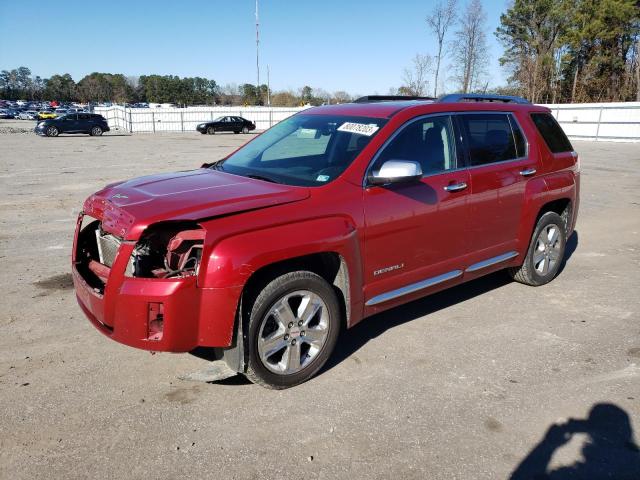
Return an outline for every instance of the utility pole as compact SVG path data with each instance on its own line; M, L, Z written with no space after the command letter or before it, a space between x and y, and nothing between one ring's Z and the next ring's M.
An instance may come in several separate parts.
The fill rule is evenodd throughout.
M257 78L257 82L256 89L257 87L258 104L260 100L260 80L259 57L259 19L258 0L255 0L255 9L256 31L256 62Z
M267 65L267 106L269 107L271 106L270 101L270 68L268 64Z

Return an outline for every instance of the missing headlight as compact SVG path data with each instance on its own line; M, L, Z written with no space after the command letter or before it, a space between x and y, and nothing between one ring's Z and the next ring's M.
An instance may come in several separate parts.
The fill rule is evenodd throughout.
M198 224L182 223L167 223L155 225L147 229L133 251L128 269L134 277L153 278L170 278L197 275L202 254L205 232Z

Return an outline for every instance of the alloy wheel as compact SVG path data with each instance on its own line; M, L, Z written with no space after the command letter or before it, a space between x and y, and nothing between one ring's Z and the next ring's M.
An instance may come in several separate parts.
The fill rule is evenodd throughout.
M319 295L307 290L299 290L287 294L279 298L271 307L263 318L260 327L257 342L259 356L262 364L273 373L287 375L296 373L304 368L315 359L322 349L327 339L329 332L329 314L326 304Z
M550 271L553 271L560 258L562 250L562 243L560 233L560 226L553 224L549 224L542 229L539 234L537 239L533 256L533 265L538 274L545 277Z

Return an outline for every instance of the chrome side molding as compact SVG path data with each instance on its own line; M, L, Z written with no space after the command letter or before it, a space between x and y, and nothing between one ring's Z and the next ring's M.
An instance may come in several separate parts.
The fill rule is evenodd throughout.
M440 275L415 283L373 297L364 304L367 306L371 306L386 302L405 295L419 291L455 278L461 276L463 272L460 270L453 270L453 271Z
M472 272L503 262L511 259L519 255L517 251L511 251L504 254L481 261L470 266L464 271L468 272Z

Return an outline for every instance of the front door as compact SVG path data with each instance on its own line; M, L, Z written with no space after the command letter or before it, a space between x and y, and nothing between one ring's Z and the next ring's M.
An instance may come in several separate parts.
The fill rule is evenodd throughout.
M77 114L66 114L62 119L61 126L63 132L70 133L76 132L78 130L77 121Z
M375 158L371 168L376 171L387 160L410 160L420 162L424 176L419 182L381 186L370 186L364 190L365 228L365 246L364 265L365 301L368 307L393 303L393 298L403 298L416 292L427 293L431 287L459 277L462 273L463 258L467 251L466 227L468 219L467 211L469 172L462 164L452 120L449 115L431 115L412 120L390 139Z

